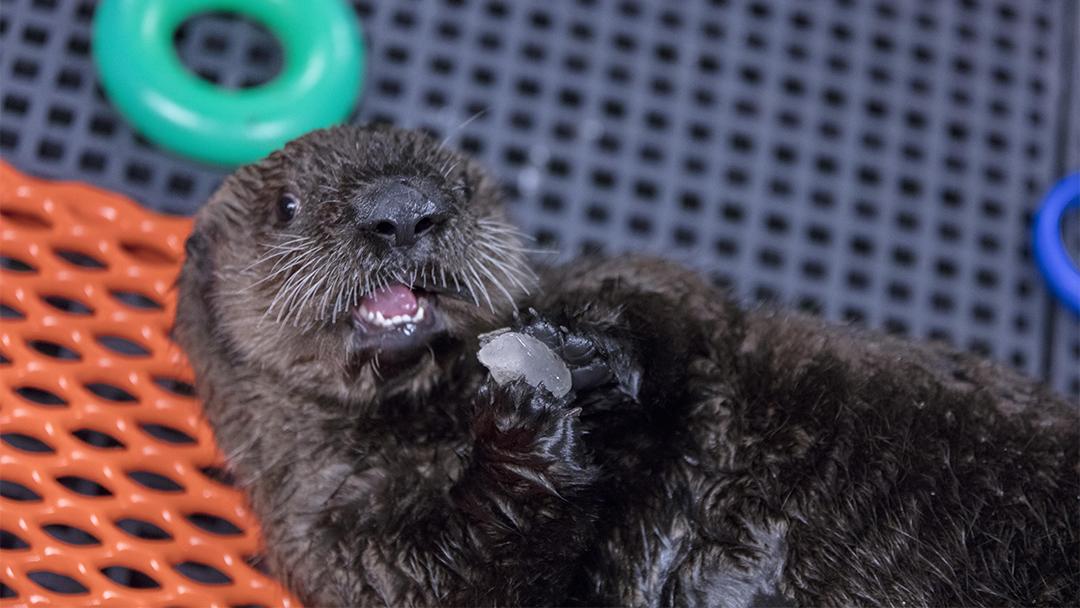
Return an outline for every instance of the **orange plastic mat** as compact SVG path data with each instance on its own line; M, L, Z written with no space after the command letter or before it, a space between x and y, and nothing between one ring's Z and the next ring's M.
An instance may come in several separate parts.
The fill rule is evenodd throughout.
M257 569L258 527L240 492L229 486L209 427L191 390L192 374L181 351L167 336L175 308L174 281L191 221L150 213L126 198L81 184L38 182L0 162L0 480L0 582L0 605L189 605L193 606L298 605L278 584Z

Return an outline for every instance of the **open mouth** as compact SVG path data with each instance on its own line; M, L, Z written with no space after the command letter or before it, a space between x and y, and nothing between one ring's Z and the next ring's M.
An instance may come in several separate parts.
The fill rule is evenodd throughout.
M352 322L354 329L354 342L358 350L393 359L403 358L425 349L428 343L436 336L444 332L445 326L438 309L436 294L422 289L414 289L402 284L391 284L362 298L352 312Z
M429 304L413 290L401 284L389 286L364 297L354 312L354 317L366 325L384 329L398 329L407 330L423 321Z

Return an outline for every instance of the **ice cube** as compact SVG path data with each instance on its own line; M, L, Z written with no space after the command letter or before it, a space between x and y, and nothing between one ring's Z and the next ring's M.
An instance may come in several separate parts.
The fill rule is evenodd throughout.
M544 343L528 335L503 329L480 336L481 347L478 353L478 360L488 369L497 384L502 385L517 379L522 379L531 386L536 387L542 386L556 397L561 397L567 394L571 387L571 375L565 363Z

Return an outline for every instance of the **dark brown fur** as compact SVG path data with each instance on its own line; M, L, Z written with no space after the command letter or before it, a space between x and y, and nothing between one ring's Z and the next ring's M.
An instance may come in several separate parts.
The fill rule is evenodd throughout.
M348 237L347 204L363 205L366 183L405 175L456 197L458 213L429 260L456 274L469 248L486 238L504 238L505 264L525 265L508 232L484 235L483 217L501 221L499 192L481 168L416 133L343 127L310 135L230 177L199 215L182 276L176 334L196 368L208 416L263 524L271 568L309 605L676 605L731 606L791 602L800 605L1080 605L1080 460L1077 412L1041 387L1000 366L949 350L841 328L789 312L741 309L693 273L662 261L639 258L581 261L495 294L497 277L479 277L494 301L439 299L448 331L417 361L378 369L375 360L350 351L343 309L360 291L342 292L342 304L306 302L290 320L264 314L274 293L270 260L258 263L280 231L316 231L328 265L353 264L368 245ZM497 388L476 361L477 334L504 325L545 337L575 368L600 363L607 375L579 382L563 400L519 383ZM318 214L307 224L275 228L274 203L287 188ZM408 262L399 260L377 271L408 280Z

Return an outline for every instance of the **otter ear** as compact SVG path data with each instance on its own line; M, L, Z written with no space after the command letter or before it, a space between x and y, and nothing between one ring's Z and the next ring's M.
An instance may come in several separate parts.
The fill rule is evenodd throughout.
M176 316L169 336L183 347L189 346L190 342L187 338L194 333L206 331L205 322L210 304L209 297L214 280L215 260L210 246L217 232L215 227L206 214L200 214L196 221L192 232L185 242L185 259L174 286L177 291L178 298Z
M183 274L193 273L198 276L205 276L210 269L211 263L209 256L208 239L206 233L210 228L203 222L198 222L195 226L185 243L185 260Z
M194 293L205 291L212 279L216 264L212 243L228 244L219 237L226 235L240 235L247 233L243 229L253 221L245 210L244 201L258 198L256 186L259 176L258 170L250 165L241 168L227 178L209 198L196 215L193 229L185 244L186 259L178 281L182 290Z
M210 287L214 274L216 263L212 245L220 233L215 215L207 204L196 216L193 228L185 243L185 259L176 281L181 300L194 295L201 300Z

